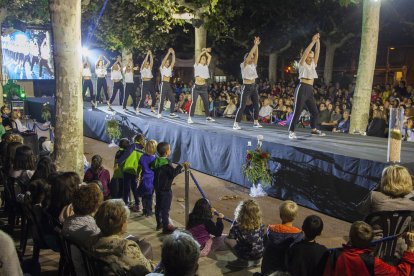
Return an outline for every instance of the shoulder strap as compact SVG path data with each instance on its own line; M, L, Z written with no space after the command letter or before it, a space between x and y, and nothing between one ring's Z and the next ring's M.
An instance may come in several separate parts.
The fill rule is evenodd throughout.
M328 260L330 265L331 271L334 271L335 269L336 263L339 257L342 253L342 249L338 249L340 248L336 249L332 249L330 253L329 258Z
M371 276L375 276L374 270L375 258L374 256L368 253L364 253L359 255L362 260L367 268Z

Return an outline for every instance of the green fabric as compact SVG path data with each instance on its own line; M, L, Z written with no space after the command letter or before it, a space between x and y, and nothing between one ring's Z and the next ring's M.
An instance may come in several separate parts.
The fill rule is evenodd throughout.
M134 150L131 154L125 161L124 165L123 166L123 172L130 173L130 174L139 175L140 171L140 169L138 163L140 159L143 154L142 152Z
M165 157L157 157L151 164L151 168L154 169L156 169L169 164L169 160Z
M113 177L114 178L118 179L122 179L124 178L123 171L123 165L120 166L114 170Z
M0 142L1 140L2 135L6 133L4 126L1 124L0 125Z

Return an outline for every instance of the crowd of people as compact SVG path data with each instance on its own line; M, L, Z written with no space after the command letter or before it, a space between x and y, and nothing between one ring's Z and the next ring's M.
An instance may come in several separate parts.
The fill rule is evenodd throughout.
M196 275L199 258L209 257L212 253L226 250L234 254L236 260L228 262L228 267L238 269L260 267L260 275L317 275L409 275L414 268L414 232L397 237L401 240L395 250L397 265L389 264L372 255L370 244L378 234L367 222L355 221L350 228L348 243L341 248L330 250L315 241L325 228L321 217L314 215L307 216L300 228L294 224L300 210L296 203L290 200L282 202L279 207L280 224L264 225L260 206L255 200L249 199L240 202L234 212L234 218L228 234L224 233L224 215L216 210L204 197L196 201L184 230L177 229L169 215L172 199L172 184L175 177L188 167L188 162L173 167L169 158L171 151L169 143L146 139L142 134L138 134L130 141L125 138L120 140L119 149L114 158L114 172L111 176L100 155L93 155L90 164L86 164L83 181L76 172L59 172L48 154L35 155L33 149L23 143L23 139L19 134L8 132L1 137L1 182L5 187L2 198L5 202L5 212L9 218L6 232L13 233L18 219L27 219L38 228L32 239L41 239L44 247L62 253L62 239L73 244L70 257L77 275L85 275L86 265L82 254L88 254L102 263L102 273L120 275ZM407 169L398 165L392 165L384 169L378 191L372 191L358 209L364 215L379 211L413 210L414 206L412 178ZM155 217L154 231L160 231L165 236L160 259L153 259L152 246L141 237L126 236L129 212L138 212L147 217ZM22 275L22 270L36 276L35 265L20 264L12 240L5 232L0 231L0 263L0 273L7 275Z

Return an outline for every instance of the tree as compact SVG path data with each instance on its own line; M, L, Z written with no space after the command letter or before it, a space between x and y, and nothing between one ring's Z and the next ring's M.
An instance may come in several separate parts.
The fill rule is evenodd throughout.
M81 73L82 69L81 54L81 0L49 0L49 4L54 41L55 76L56 82L56 113L55 144L54 148L55 162L60 171L76 171L78 174L83 175L83 102L81 91Z

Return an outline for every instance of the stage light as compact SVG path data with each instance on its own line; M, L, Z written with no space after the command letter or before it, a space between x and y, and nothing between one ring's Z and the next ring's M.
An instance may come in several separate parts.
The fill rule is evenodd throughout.
M86 47L82 47L82 56L86 56L85 57L89 55L89 49Z

